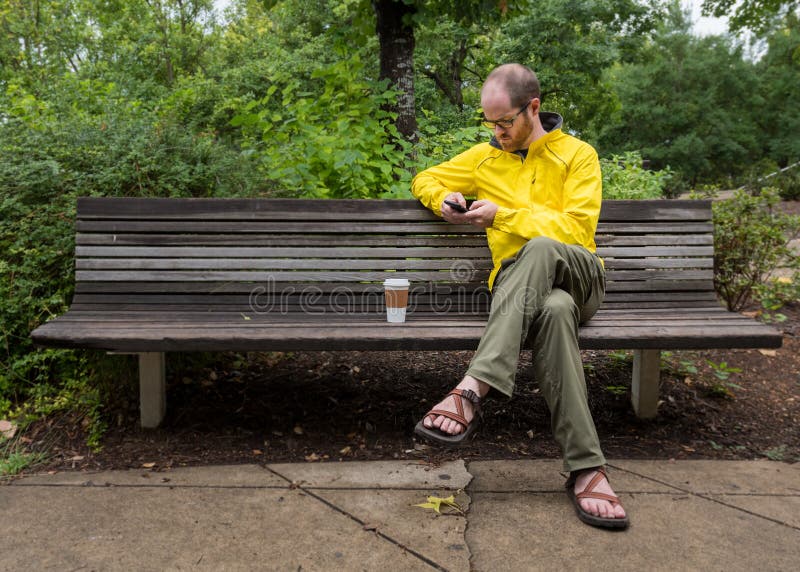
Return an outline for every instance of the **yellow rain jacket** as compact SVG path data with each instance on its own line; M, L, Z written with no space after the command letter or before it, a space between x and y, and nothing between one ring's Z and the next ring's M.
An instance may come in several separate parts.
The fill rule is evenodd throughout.
M602 194L601 172L597 153L590 145L562 132L562 118L554 113L540 112L540 118L547 134L531 144L524 159L521 153L504 152L495 140L477 145L448 161L419 173L412 182L412 194L436 214L441 215L442 200L451 192L461 192L465 197L490 200L499 206L492 227L485 229L494 265L489 278L489 288L493 285L502 260L513 256L532 237L545 236L564 243L582 245L591 252L596 252L594 237L599 217Z

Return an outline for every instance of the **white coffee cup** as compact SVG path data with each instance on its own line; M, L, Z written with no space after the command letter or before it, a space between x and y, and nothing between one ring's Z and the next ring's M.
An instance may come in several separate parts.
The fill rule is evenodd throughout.
M399 278L391 278L384 280L385 298L388 322L397 323L405 322L406 312L408 301L408 292L410 284L409 279Z

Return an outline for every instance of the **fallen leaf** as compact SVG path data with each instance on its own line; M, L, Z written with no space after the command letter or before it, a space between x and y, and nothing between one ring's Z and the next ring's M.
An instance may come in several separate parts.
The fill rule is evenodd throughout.
M72 457L68 460L73 461L80 461L84 460L84 456L77 455Z
M760 311L744 311L746 312L741 312L742 315L753 318L758 316L760 315Z
M352 449L350 446L347 446L345 447L338 452L343 455L347 455L351 453Z
M434 510L437 513L441 514L440 510L442 505L455 509L458 513L463 515L464 513L460 506L456 503L453 495L446 498L442 498L434 496L428 496L426 503L417 504L413 506Z
M309 455L305 456L305 460L308 462L312 462L319 461L321 457L319 457L316 453L312 453Z
M0 433L2 433L2 436L8 439L10 439L15 435L17 430L17 426L13 423L9 421L5 420L0 420Z
M362 528L366 531L377 531L379 526L375 524L365 523Z
M245 321L247 321L251 320L251 318L242 313L241 315Z
M154 462L147 462L149 463L144 463L140 466L143 468L152 468L156 466L156 463Z
M757 350L763 355L770 357L775 357L777 354L777 350L761 349Z
M263 451L258 449L253 449L252 451L253 455L258 456L263 454Z
M298 425L294 427L293 432L297 435L303 435L304 433L304 431L302 427Z

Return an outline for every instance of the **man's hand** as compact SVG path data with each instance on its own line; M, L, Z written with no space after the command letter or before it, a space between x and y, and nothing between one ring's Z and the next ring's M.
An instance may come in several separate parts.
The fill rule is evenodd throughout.
M481 228L488 228L492 226L496 214L499 208L495 203L487 200L479 200L472 203L468 212L463 215L468 223Z
M467 213L460 213L445 203L443 202L440 208L444 220L454 224L469 224L469 221L465 217ZM466 201L461 193L451 193L446 196L444 200L454 202L459 204L466 208Z
M478 200L471 204L469 210L465 213L460 213L443 202L441 206L442 217L447 221L454 224L469 224L483 228L487 228L492 226L495 215L498 209L497 205L487 200ZM446 196L444 200L455 202L466 207L466 201L461 193L452 193Z

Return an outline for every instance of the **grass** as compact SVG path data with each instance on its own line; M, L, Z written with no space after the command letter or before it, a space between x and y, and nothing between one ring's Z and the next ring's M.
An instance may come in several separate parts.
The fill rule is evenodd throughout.
M20 435L10 438L0 437L0 478L9 477L20 474L22 472L46 461L48 457L48 453L41 451L36 452L27 450L25 444Z

